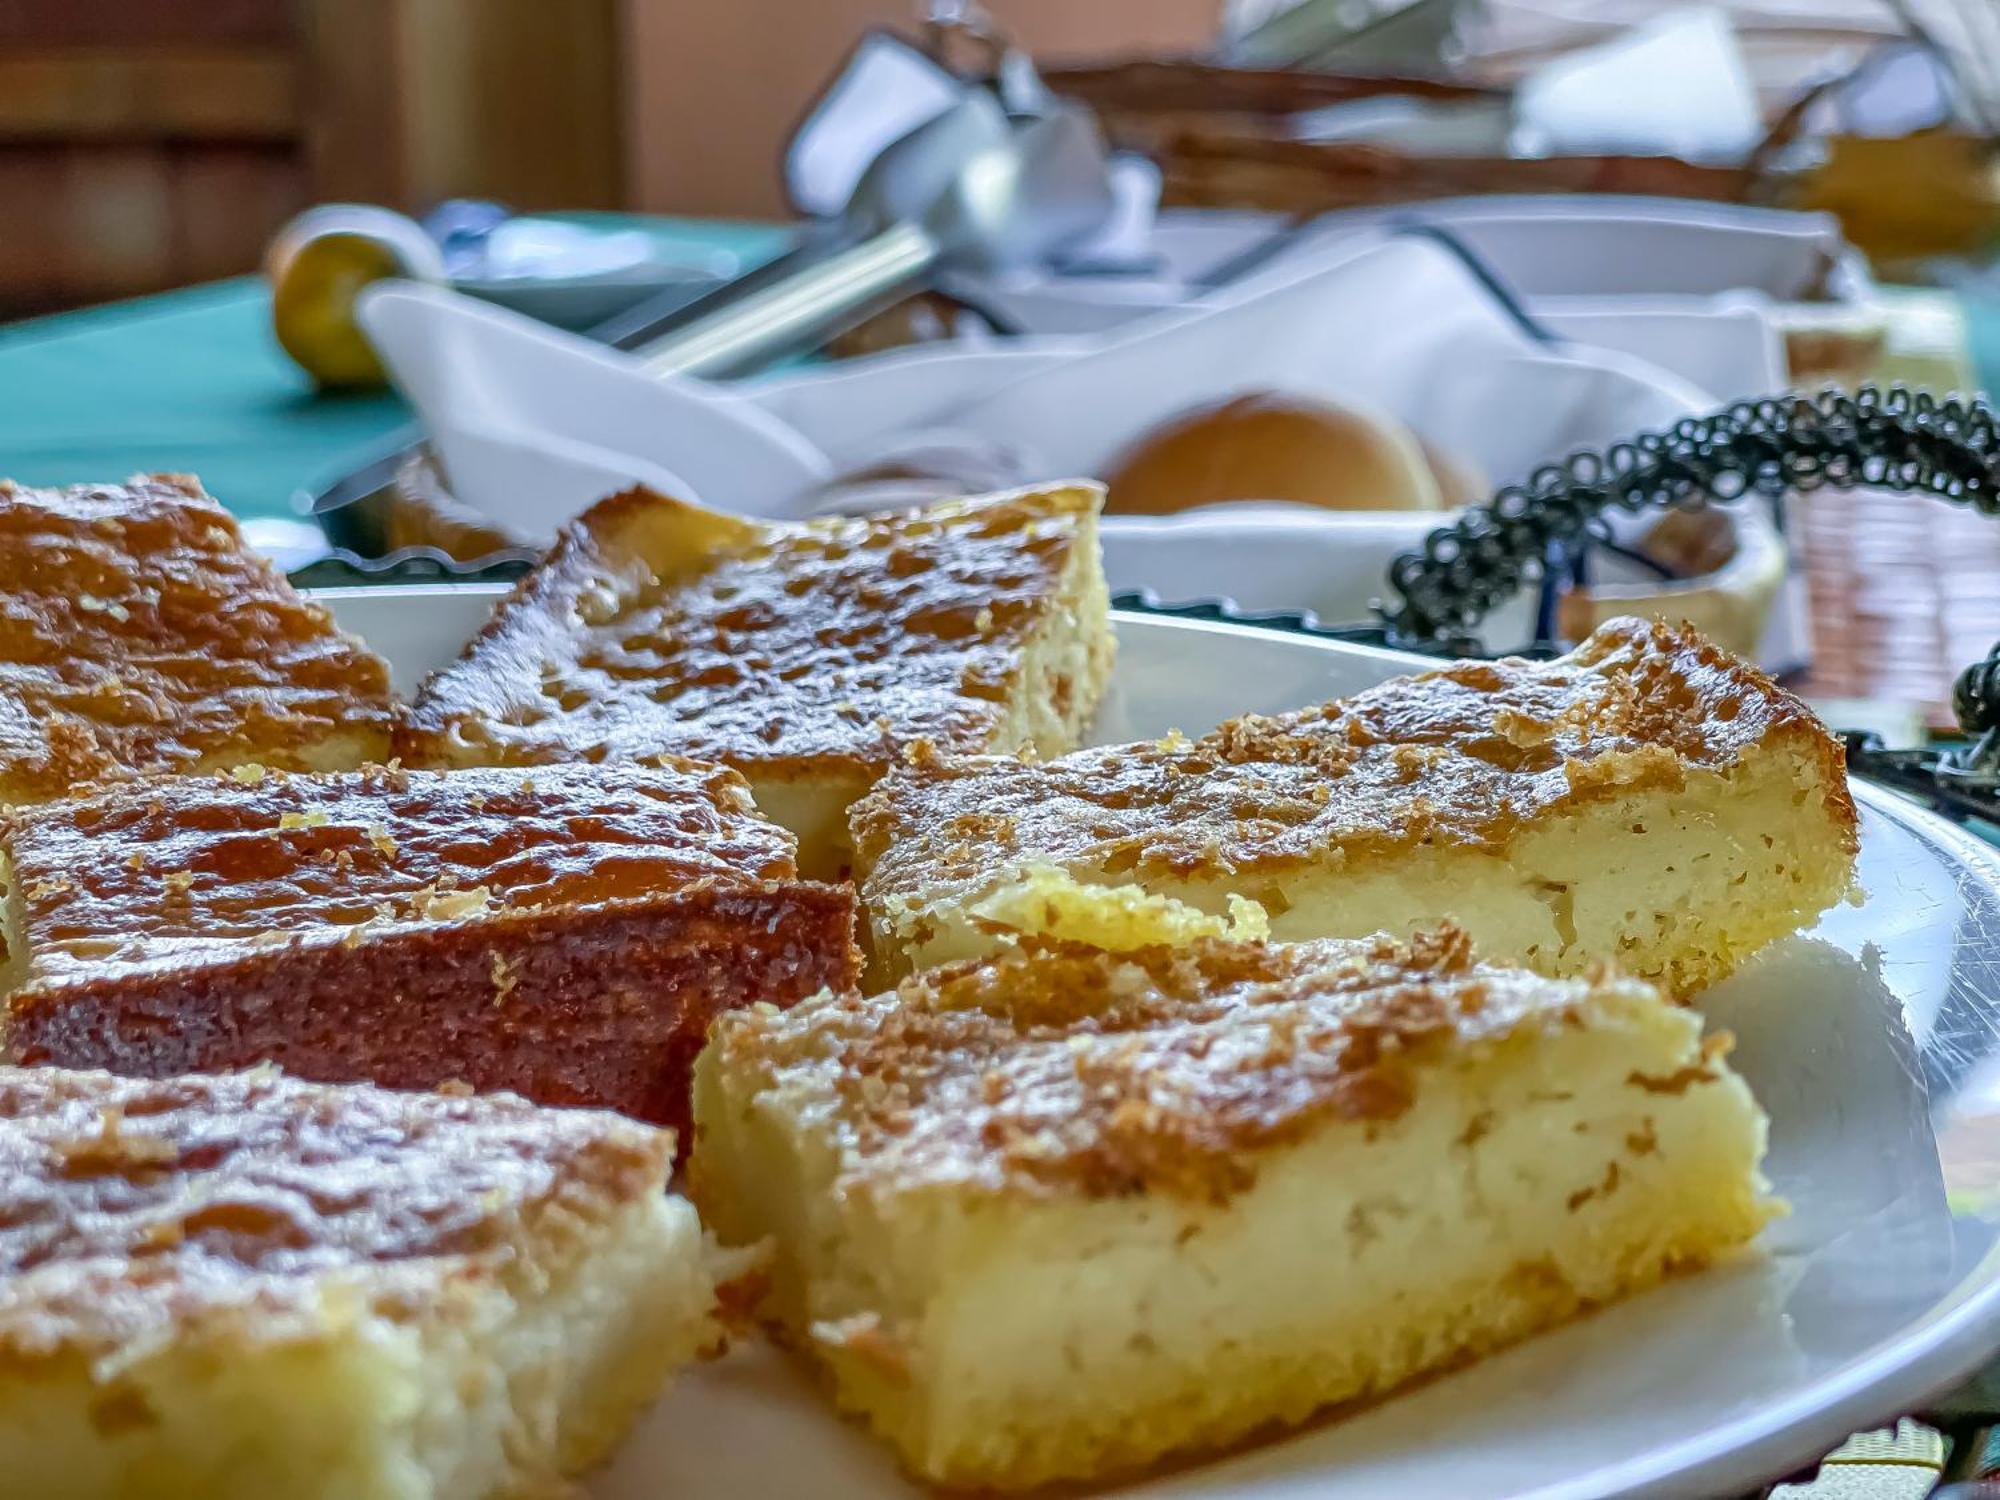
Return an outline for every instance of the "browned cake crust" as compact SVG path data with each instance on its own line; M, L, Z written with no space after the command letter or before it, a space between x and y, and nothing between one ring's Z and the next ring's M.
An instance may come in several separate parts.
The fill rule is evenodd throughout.
M242 768L210 777L184 778L16 812L0 826L0 846L11 864L29 986L173 967L293 936L336 942L377 927L522 910L568 911L674 891L703 880L738 886L796 878L791 838L755 812L741 777L721 767L674 760L663 764L437 772L380 767L315 776Z
M365 1268L384 1312L396 1315L399 1296L424 1297L442 1256L495 1268L550 1233L584 1231L641 1197L663 1191L673 1160L672 1135L602 1113L540 1111L518 1099L450 1097L302 1084L269 1071L144 1083L93 1073L0 1067L0 1179L6 1182L6 1212L0 1215L0 1359L36 1360L71 1352L93 1360L154 1348L191 1324L236 1319L246 1344L311 1329L324 1317L319 1272Z
M413 764L527 763L676 754L722 762L758 775L879 774L918 740L960 750L993 749L1030 635L1047 622L1058 581L1093 523L1100 496L1090 487L1056 487L954 502L921 512L787 524L751 523L637 489L603 500L565 528L541 566L524 580L458 662L431 678L412 707L398 747Z
M1690 627L1624 618L1604 625L1576 650L1555 661L1463 662L1285 716L1234 719L1199 739L1081 751L1037 765L993 757L924 757L887 778L852 810L852 827L870 898L942 894L1011 857L1083 862L1113 872L1196 874L1287 869L1342 849L1350 860L1430 844L1502 850L1518 830L1552 813L1650 788L1676 788L1693 772L1726 769L1754 748L1782 745L1818 764L1850 855L1858 846L1840 746L1805 705L1754 667L1709 644Z
M1413 1103L1412 1070L1440 1047L1510 1034L1531 1017L1551 1027L1579 1024L1580 1008L1599 988L1628 981L1557 981L1475 962L1465 936L1448 925L1404 942L1386 938L1263 945L1213 939L1116 955L1084 950L1018 953L930 970L885 996L820 1002L787 1014L744 1012L718 1023L713 1045L752 1088L792 1086L808 1076L840 1098L840 1148L847 1171L903 1188L929 1184L1042 1194L1059 1189L1107 1198L1155 1190L1219 1201L1251 1181L1253 1153L1296 1139L1320 1120L1393 1120Z
M247 552L231 516L186 476L157 475L118 485L40 491L0 482L0 802L28 802L66 794L82 784L160 772L186 772L251 761L298 768L352 765L387 755L393 712L385 663L336 628L324 609L301 598L269 563Z
M740 777L718 767L676 763L419 773L380 768L323 776L246 771L172 780L14 812L1 842L11 866L15 907L6 1041L16 1060L158 1076L275 1061L305 1077L424 1088L455 1079L558 1104L599 1104L670 1124L685 1119L686 1067L716 1012L755 1000L782 1004L855 979L852 891L797 880L789 835L755 815Z

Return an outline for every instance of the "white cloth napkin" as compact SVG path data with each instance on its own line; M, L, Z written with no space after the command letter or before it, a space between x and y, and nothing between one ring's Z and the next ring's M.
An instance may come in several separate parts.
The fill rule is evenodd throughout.
M953 277L949 288L1018 332L1044 334L1102 333L1142 317L1215 299L1204 281L1239 257L1263 248L1269 257L1245 284L1344 254L1343 242L1380 236L1387 226L1416 223L1448 233L1539 319L1583 311L1725 316L1818 295L1856 306L1871 303L1876 293L1864 259L1842 236L1837 220L1824 214L1621 195L1495 195L1328 213L1307 226L1290 226L1284 215L1243 211L1178 209L1162 212L1152 230L1152 267L1146 274L1074 276L1055 271L1020 270Z
M400 387L422 413L458 496L524 539L539 540L600 495L635 480L720 508L773 518L807 513L822 482L926 428L953 428L1015 448L1046 478L1098 474L1129 441L1187 407L1262 388L1383 408L1501 484L1575 448L1597 446L1713 404L1712 394L1632 356L1571 345L1548 347L1532 338L1455 256L1431 242L1385 233L1352 239L1322 262L1269 277L1205 306L1162 314L1102 337L1022 340L978 350L920 348L743 385L652 378L626 356L439 289L389 283L364 296L361 317ZM1300 507L1236 508L1161 518L1108 518L1104 549L1114 589L1150 589L1166 599L1228 597L1249 608L1306 608L1333 622L1363 619L1393 557L1447 519L1437 514L1336 514ZM1527 634L1519 610L1490 627L1488 641L1511 646Z
M1704 5L1672 9L1608 40L1548 62L1522 80L1515 101L1517 140L1542 156L1611 153L1675 156L1696 161L1735 163L1744 160L1765 134L1756 89L1729 15L1720 6Z
M865 173L893 143L975 93L987 98L997 122L1006 103L1006 89L996 100L981 86L967 83L902 36L879 30L865 33L834 78L810 106L787 146L782 171L791 206L807 218L832 219L845 212ZM1118 152L1111 161L1112 213L1099 229L1063 253L1064 265L1116 270L1147 259L1161 184L1160 170L1148 157ZM904 177L904 186L915 192L913 200L871 206L917 217L935 183L921 189Z

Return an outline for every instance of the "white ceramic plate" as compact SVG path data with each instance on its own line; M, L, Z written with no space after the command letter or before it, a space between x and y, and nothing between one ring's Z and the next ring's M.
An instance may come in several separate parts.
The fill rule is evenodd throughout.
M2000 1347L2000 1013L2000 865L1980 842L1889 794L1862 786L1864 902L1832 912L1812 934L1779 945L1702 1000L1705 1011L1739 1037L1735 1059L1773 1119L1769 1175L1794 1212L1764 1234L1761 1256L1645 1295L1356 1415L1123 1493L1281 1500L1598 1500L1632 1496L1720 1497L1746 1490L1826 1451L1850 1434L1956 1385ZM684 1377L589 1489L600 1500L800 1495L832 1500L916 1495L875 1442L834 1417L798 1370L754 1346ZM1284 709L1356 689L1407 668L1409 657L1239 627L1120 616L1117 686L1096 730L1101 740L1205 728L1238 711ZM403 685L456 652L499 589L353 590L327 595L339 619L388 654Z

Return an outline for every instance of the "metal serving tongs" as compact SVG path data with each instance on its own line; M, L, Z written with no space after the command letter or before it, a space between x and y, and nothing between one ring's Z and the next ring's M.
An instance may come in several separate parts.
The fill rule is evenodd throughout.
M643 344L635 351L654 374L736 375L819 343L947 269L997 269L1033 263L1098 228L1112 208L1108 155L1094 121L1080 106L1061 102L1035 117L1009 118L995 97L982 88L892 144L865 172L842 220L857 242Z
M1007 66L998 70L999 91L972 84L958 101L894 141L864 170L842 213L833 222L809 227L799 247L731 285L660 317L642 306L595 330L592 336L636 355L654 375L720 377L745 374L793 353L807 351L947 271L1004 268L1037 263L1098 229L1114 210L1109 154L1090 111L1047 92L1024 55L1009 51ZM423 458L422 443L411 441L315 494L308 508L336 543L379 553L399 474Z
M1115 208L1109 154L1091 112L1050 92L1028 55L1005 41L979 7L964 0L934 0L925 26L928 49L941 59L955 38L967 38L984 51L987 64L971 76L990 78L990 84L969 84L959 101L889 144L862 173L836 223L797 262L745 291L727 287L681 315L624 343L656 374L736 375L820 344L902 295L949 271L1006 269L1042 262L1101 227Z

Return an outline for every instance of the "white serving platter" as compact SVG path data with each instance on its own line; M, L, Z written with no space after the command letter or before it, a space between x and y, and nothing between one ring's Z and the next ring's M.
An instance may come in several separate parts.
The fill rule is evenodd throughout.
M1737 1034L1736 1062L1773 1119L1768 1173L1793 1212L1763 1235L1759 1257L1672 1284L1335 1422L1118 1492L1259 1500L1604 1500L1639 1496L1715 1500L1745 1491L1825 1452L1854 1431L1910 1409L1965 1379L2000 1348L2000 864L1982 843L1885 791L1862 785L1862 902L1832 911L1811 934L1778 945L1701 1001L1712 1022ZM681 1379L587 1491L598 1500L810 1495L822 1500L919 1496L872 1439L834 1416L802 1371L754 1343ZM1099 741L1206 728L1237 712L1280 710L1348 692L1410 668L1411 657L1245 627L1120 614L1117 686L1095 729ZM462 587L335 590L324 596L339 620L388 655L403 688L457 652L502 589Z

